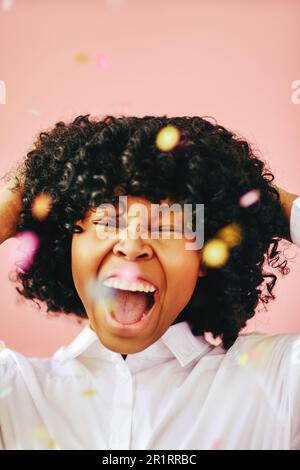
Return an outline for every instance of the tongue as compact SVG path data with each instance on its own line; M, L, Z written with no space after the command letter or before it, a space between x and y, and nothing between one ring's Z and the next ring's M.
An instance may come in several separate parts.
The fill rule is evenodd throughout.
M118 322L125 324L129 324L138 322L141 319L142 315L146 309L148 303L147 294L143 292L138 292L126 291L117 289L114 299L114 304L113 311L114 315Z

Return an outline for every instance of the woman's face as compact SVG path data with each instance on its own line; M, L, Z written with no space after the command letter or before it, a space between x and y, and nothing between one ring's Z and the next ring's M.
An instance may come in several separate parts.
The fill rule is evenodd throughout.
M150 235L146 238L141 236L141 227L144 234L148 232L152 203L146 199L127 195L127 211L119 214L119 226L113 236L109 232L112 213L108 211L91 210L87 212L84 219L76 223L82 227L83 232L74 234L72 240L72 273L75 286L87 313L91 326L105 347L115 352L123 354L135 353L143 350L159 339L167 330L190 300L198 278L202 273L200 269L201 250L186 250L187 241L183 233L179 239L174 238L174 232L179 226L172 214L168 224L158 216L156 227L159 235L153 239ZM116 296L124 294L124 288L111 288L102 283L113 274L120 281L129 281L131 290L137 288L131 282L137 282L139 277L156 288L154 306L147 317L137 323L124 327L118 323L111 323L110 318L114 311ZM143 211L148 211L149 219L143 219L140 212L136 212L136 204L143 205ZM170 204L169 199L160 202ZM147 283L143 282L143 286L138 288L144 289ZM162 239L162 230L167 238ZM143 298L147 294L140 294Z

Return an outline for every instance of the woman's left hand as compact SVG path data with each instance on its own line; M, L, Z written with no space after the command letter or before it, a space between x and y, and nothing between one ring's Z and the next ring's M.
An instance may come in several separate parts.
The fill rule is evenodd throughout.
M293 201L299 197L299 195L292 193L289 192L280 187L279 187L274 184L273 185L275 188L279 193L280 197L280 202L287 219L290 227L291 212ZM286 239L290 240L288 241L292 241L290 237Z

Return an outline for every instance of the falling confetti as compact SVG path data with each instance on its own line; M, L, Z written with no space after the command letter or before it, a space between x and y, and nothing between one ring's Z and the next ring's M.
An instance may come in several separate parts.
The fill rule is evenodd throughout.
M38 116L42 113L37 109L31 108L28 108L27 111L28 112L34 115Z
M133 265L129 265L121 268L119 272L120 277L125 281L135 281L139 274L139 271L137 267Z
M34 218L41 220L45 219L48 215L52 205L52 199L50 195L46 193L40 193L35 199L33 203L31 211Z
M30 231L24 231L17 234L16 237L20 243L17 247L17 251L21 252L25 256L21 260L17 259L16 264L24 270L28 270L28 269L32 263L34 255L39 245L39 241L38 237L34 232Z
M156 137L156 145L159 150L164 151L169 151L173 149L178 143L180 139L180 132L175 126L171 125L167 125L159 131Z
M103 69L107 69L108 67L108 61L106 57L107 56L101 55L103 54L98 54L96 57L96 64Z
M95 279L95 280L88 282L86 288L86 293L88 297L91 302L96 302L102 299L103 300L109 301L112 295L112 290L106 286L104 286L102 282L98 279Z
M249 357L247 353L245 353L240 356L238 361L239 365L243 366L247 364L249 360Z
M44 447L49 450L53 450L58 449L56 445L55 441L50 435L46 428L42 426L34 428L33 433L32 433L34 438L39 440L41 444Z
M89 397L93 396L97 393L95 389L88 388L88 389L83 390L81 394L82 396Z
M77 63L82 64L86 64L90 60L88 55L84 54L79 54L81 53L74 55L74 61Z
M11 9L13 5L13 0L2 0L2 6L3 10L7 11Z
M212 446L212 450L220 450L221 446L221 439L216 439L213 444Z
M56 450L57 448L55 441L53 438L49 438L47 442L46 446L48 450Z
M225 264L228 258L229 254L228 248L225 242L218 239L214 239L209 241L204 245L203 252L202 257L203 255L203 261L207 266L214 267L220 267Z
M4 398L9 395L12 391L12 387L9 385L5 386L0 388L0 399L3 398Z
M252 205L258 201L259 201L260 197L260 191L256 189L254 189L246 193L240 197L239 203L241 207L246 208Z
M217 237L221 239L225 242L227 246L231 248L241 243L242 237L242 233L241 229L238 224L233 223L219 230L217 234Z
M271 336L270 338L259 341L252 347L244 351L240 354L236 356L236 360L239 365L243 366L247 364L255 368L265 368L274 350L275 343Z

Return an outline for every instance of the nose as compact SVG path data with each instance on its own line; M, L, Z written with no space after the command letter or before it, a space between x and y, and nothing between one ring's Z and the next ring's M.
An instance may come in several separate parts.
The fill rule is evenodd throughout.
M113 252L116 256L121 257L127 260L134 261L141 259L150 259L152 256L152 250L149 245L141 244L141 240L140 239L133 241L134 240L126 241L121 241L116 244L113 249Z
M142 260L149 259L153 256L153 249L149 244L145 243L145 239L144 239L137 235L137 232L133 235L132 229L130 228L125 238L120 238L113 248L113 252L116 256L124 258L124 259L132 261L142 259Z

